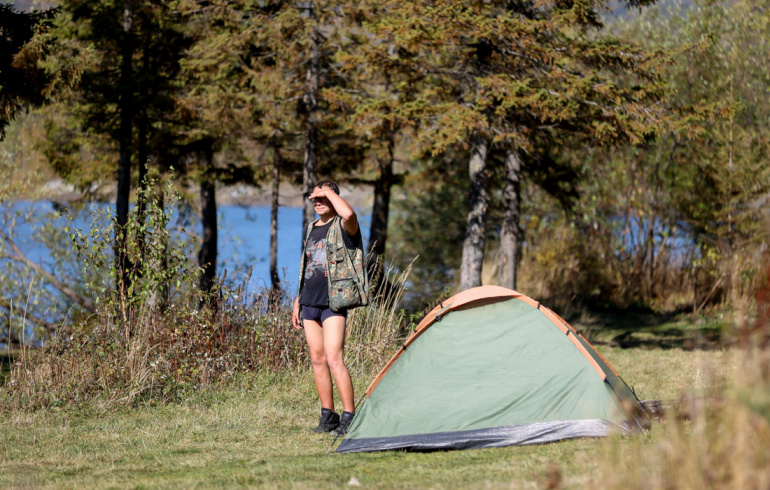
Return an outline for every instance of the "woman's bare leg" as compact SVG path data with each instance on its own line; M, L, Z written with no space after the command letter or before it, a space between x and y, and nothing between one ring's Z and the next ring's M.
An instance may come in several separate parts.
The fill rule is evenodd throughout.
M346 321L346 318L342 316L333 316L326 319L323 324L323 343L326 361L328 368L334 378L341 401L343 405L343 410L353 413L355 408L354 401L354 393L350 375L343 359Z
M315 383L320 400L322 408L327 408L334 411L334 403L332 383L327 357L325 350L325 330L320 323L310 320L303 320L306 339L309 347L314 376Z

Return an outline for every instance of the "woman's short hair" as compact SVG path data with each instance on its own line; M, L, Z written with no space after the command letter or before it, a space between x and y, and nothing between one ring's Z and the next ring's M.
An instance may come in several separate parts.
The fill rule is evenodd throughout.
M318 188L327 187L329 188L338 195L340 194L339 188L336 182L329 180L325 180L317 183L315 187Z

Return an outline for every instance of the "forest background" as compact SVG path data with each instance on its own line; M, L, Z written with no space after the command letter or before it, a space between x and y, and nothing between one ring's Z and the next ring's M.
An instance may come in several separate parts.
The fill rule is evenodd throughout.
M0 233L0 342L17 362L3 377L5 409L22 410L83 403L96 399L119 405L179 399L197 386L226 383L247 372L278 371L307 365L303 341L288 329L291 291L278 272L276 231L282 184L308 196L316 182L329 177L370 200L369 258L376 302L351 318L350 349L356 369L367 373L382 365L394 344L427 310L456 291L487 283L516 289L555 308L569 320L594 315L653 314L709 327L690 331L689 345L726 347L746 343L767 313L762 298L767 282L770 117L769 6L764 1L692 2L515 1L215 1L66 0L0 6L0 148L2 229ZM217 200L232 187L260 189L271 201L271 287L253 292L218 268ZM17 245L15 230L24 225L52 252L49 263L36 263ZM54 227L51 216L19 210L15 202L54 200L56 213L73 223ZM313 218L312 206L304 199L303 225ZM114 212L92 206L102 202L114 203ZM85 215L90 225L83 229L73 224Z

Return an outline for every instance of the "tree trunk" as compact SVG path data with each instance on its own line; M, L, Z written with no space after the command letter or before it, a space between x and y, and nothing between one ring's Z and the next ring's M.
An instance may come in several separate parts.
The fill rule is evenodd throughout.
M308 113L306 124L306 136L303 175L304 198L303 207L303 228L314 219L315 215L313 203L308 198L312 193L317 181L317 140L318 136L317 123L317 98L319 86L319 63L320 37L318 31L316 8L314 2L310 1L307 9L308 21L313 25L312 29L310 51L306 75L306 93L304 99L305 106Z
M122 299L124 321L128 320L127 316L125 295L130 286L131 279L129 273L131 268L127 254L127 241L126 228L129 210L133 121L135 106L133 90L133 56L134 52L133 31L134 14L132 0L126 0L123 17L123 33L120 74L119 104L120 122L118 133L119 158L118 167L118 178L116 202L115 256L116 262L116 284ZM127 338L130 332L126 332Z
M141 226L146 222L147 202L150 196L149 195L147 176L148 142L148 123L146 111L142 111L138 119L138 137L137 146L138 150L137 157L138 162L139 192L137 198L137 215L140 226L137 230L137 243L140 257L144 257L146 237L146 232L142 230ZM137 272L141 275L144 271L141 269Z
M466 235L463 246L460 287L460 291L481 285L481 275L484 256L485 238L485 215L489 197L487 186L486 162L488 146L487 141L480 137L474 137L469 166L470 191L469 198L469 211L467 220Z
M150 125L147 107L143 106L137 109L137 149L138 179L137 214L140 227L137 232L137 243L140 257L144 257L145 242L147 233L141 227L146 222L147 204L151 199L148 178L149 138ZM150 45L144 42L141 57L141 62L138 66L139 72L156 73L158 69L153 57ZM137 274L142 275L145 270L139 269Z
M170 299L170 292L171 288L170 283L170 279L164 281L159 293L160 293L160 306L161 312L165 312L168 307ZM169 238L166 234L163 239L163 246L162 248L163 252L159 264L160 269L164 272L168 270L168 262ZM157 193L157 204L160 210L165 210L165 196L162 183Z
M271 294L273 298L279 297L281 288L277 259L278 247L278 237L277 239L278 225L279 195L280 171L281 159L278 146L274 146L273 150L274 152L272 193L271 200L270 244L270 267L271 289Z
M500 254L498 274L498 282L500 286L516 290L518 261L518 251L520 240L520 216L521 200L520 193L521 159L518 151L510 147L505 153L505 179L503 191L504 207L500 240Z
M213 149L210 142L206 149L202 151L205 167L200 186L200 194L202 206L202 240L199 255L199 265L202 270L199 289L204 293L210 293L215 283L217 254L217 217L216 194L216 182L213 175Z
M389 155L385 158L379 160L379 175L377 179L374 183L374 200L373 202L369 242L366 250L372 254L368 260L368 262L373 265L377 263L377 259L385 253L388 227L389 205L392 183L393 185L393 159L394 143L391 136L388 143Z

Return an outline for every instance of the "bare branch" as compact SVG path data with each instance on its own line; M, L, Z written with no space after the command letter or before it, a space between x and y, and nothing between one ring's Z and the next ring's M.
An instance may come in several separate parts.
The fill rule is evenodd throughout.
M6 255L6 257L23 264L45 279L68 298L89 312L95 312L96 308L92 302L64 284L41 266L37 263L26 257L16 245L5 231L0 231L0 236L10 247L15 255Z
M61 325L54 323L48 321L42 318L36 316L32 314L27 311L25 311L23 315L24 318L36 324L36 326L44 328L48 332L53 332L61 329ZM11 314L14 310L18 310L18 308L14 308L8 303L0 299L0 307L6 310Z

